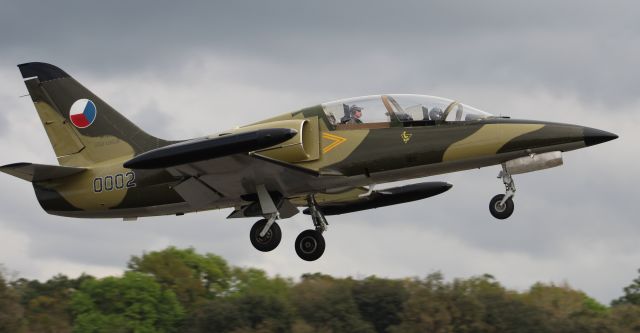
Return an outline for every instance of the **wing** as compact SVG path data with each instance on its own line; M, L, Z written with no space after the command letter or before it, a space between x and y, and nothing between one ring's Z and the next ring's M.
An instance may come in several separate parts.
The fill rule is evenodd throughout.
M143 153L124 163L123 167L135 169L165 169L180 182L172 188L195 210L200 210L235 206L244 210L249 205L258 201L255 197L257 185L263 185L270 190L282 217L295 215L299 210L286 200L292 193L309 192L309 187L319 176L319 172L267 156L264 151L273 151L273 147L292 147L289 140L294 140L299 131L291 128L267 128L214 137L189 140Z

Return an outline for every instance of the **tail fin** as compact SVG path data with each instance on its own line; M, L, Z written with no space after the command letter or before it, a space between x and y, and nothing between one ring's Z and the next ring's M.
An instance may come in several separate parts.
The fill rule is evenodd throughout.
M147 134L82 85L61 69L46 63L33 62L18 65L30 95L53 147L60 165L84 167L112 159L129 158L146 151L167 145L170 143Z

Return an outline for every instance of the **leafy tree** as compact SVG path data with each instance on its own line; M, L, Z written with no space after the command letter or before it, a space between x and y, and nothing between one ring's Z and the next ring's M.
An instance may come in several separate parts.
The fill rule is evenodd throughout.
M209 301L192 310L191 316L192 320L189 321L188 332L211 332L213 331L222 333L231 331L248 326L238 304L227 298L217 298Z
M405 282L405 287L410 295L404 305L404 309L401 315L401 323L393 326L388 329L389 332L432 332L436 333L449 332L453 332L452 321L452 315L449 309L451 304L448 304L447 293L448 288L441 273L437 272L429 275L424 280L409 280Z
M614 329L609 318L608 308L602 305L582 292L573 289L566 284L558 286L551 284L536 283L523 297L526 303L534 306L546 312L549 318L549 322L552 323L556 332L610 332Z
M402 322L389 328L390 332L552 332L545 320L544 312L526 304L518 298L516 293L506 291L492 276L488 275L466 279L457 279L449 283L444 281L442 274L434 273L421 280L413 280L405 281L405 286L409 293L409 297L401 314Z
M292 301L302 319L318 332L374 332L373 327L362 319L357 306L352 295L353 280L337 280L327 276L317 274L311 275L303 276L303 280L292 289Z
M556 318L568 318L577 313L588 310L592 310L596 312L606 311L606 308L599 304L582 292L574 290L566 284L558 286L551 284L535 283L524 296L525 301L538 307L546 310Z
M234 268L232 271L228 295L243 295L257 292L285 298L288 297L290 289L293 283L290 279L285 279L278 277L272 279L268 277L264 271L258 269L248 268L250 269Z
M25 311L24 316L29 332L71 332L72 328L72 317L70 309L70 305L72 293L85 281L93 278L87 275L82 275L76 279L69 279L66 275L59 274L43 283L39 281L35 280L20 279L12 282L12 286L20 293L22 305Z
M408 298L408 294L401 281L377 278L373 276L361 281L355 281L353 287L353 298L363 319L371 323L377 332L385 332L389 326L399 324L403 305Z
M150 276L136 272L126 272L123 277L109 277L98 280L93 279L85 281L78 292L74 293L72 300L72 310L75 315L74 332L176 332L183 317L184 311L172 291L162 289L160 285Z
M164 287L173 291L182 305L187 309L191 309L206 300L223 293L229 288L230 271L227 262L220 257L212 254L199 255L193 248L183 249L178 249L174 247L168 247L167 249L146 253L139 257L133 255L127 266L132 271L150 274Z
M281 332L288 331L291 325L293 314L293 310L289 300L289 291L291 287L291 281L276 277L272 279L268 277L264 271L255 269L234 269L233 275L234 287L234 292L230 296L238 306L240 311L244 314L245 321L251 329L265 328L272 332Z
M633 280L632 284L624 288L624 296L623 296L612 302L612 305L627 304L631 304L640 306L640 276ZM640 268L637 272L640 273Z
M5 279L2 271L2 267L0 267L0 332L20 332L24 329L23 313L23 309L19 301L19 296L12 287L8 285Z
M271 279L263 271L255 269L245 269L235 268L233 272L229 291L222 297L218 297L208 302L197 310L194 322L198 332L207 332L214 328L218 332L258 331L263 330L270 332L286 332L290 330L293 318L293 309L289 301L289 292L292 282L278 277Z
M614 306L611 310L611 321L616 324L620 332L640 332L640 306L629 304L621 304Z
M294 333L355 332L458 332L489 333L500 332L533 333L611 332L615 333L640 332L640 277L624 290L626 294L607 307L570 286L538 283L523 293L507 290L490 275L445 281L441 273L434 273L423 279L394 280L371 277L361 280L333 278L319 273L303 275L299 283L279 277L269 277L263 270L248 268L230 268L223 259L212 254L200 255L194 249L169 248L132 257L128 264L129 270L123 276L98 279L85 275L74 280L59 274L45 282L23 279L7 282L0 266L0 332L188 332L290 332Z
M534 332L538 333L547 332L553 332L552 328L548 323L548 319L545 312L522 301L522 300L516 292L508 291L495 280L493 276L486 274L480 277L473 277L463 282L470 285L469 289L471 293L483 306L483 313L484 331L491 332L512 332L517 333Z

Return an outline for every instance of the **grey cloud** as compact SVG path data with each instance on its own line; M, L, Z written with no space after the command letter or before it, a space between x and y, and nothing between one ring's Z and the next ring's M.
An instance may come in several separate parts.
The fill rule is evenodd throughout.
M8 128L8 124L7 123L8 121L5 116L4 113L0 112L0 138L4 137Z
M163 138L167 138L173 136L169 133L171 129L170 117L164 112L161 112L159 107L155 102L147 105L136 113L132 118L132 121L137 124L144 124L145 128L142 129L152 134L155 136Z
M117 73L142 70L173 73L200 54L212 54L218 57L252 61L258 59L270 68L289 68L291 79L281 76L274 82L272 74L257 77L260 83L283 87L301 86L310 89L322 85L343 89L355 83L340 78L353 78L353 82L379 78L379 89L404 88L422 84L430 86L458 81L476 84L514 84L522 87L578 92L586 99L605 104L620 103L626 99L636 100L639 93L636 82L639 73L635 61L640 54L637 41L640 27L634 16L635 3L624 1L586 4L580 1L520 3L505 1L476 2L410 1L371 5L365 1L301 3L287 1L215 3L202 1L185 4L171 2L67 3L57 4L27 2L4 7L0 21L0 40L3 44L4 63L42 60L57 63L61 66L113 75ZM54 19L52 13L73 19Z

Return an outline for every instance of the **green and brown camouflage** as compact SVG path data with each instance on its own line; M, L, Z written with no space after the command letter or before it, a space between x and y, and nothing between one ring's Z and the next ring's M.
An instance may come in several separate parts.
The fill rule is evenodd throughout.
M417 95L381 95L363 97L367 101L378 101L387 120L358 123L340 123L330 108L347 110L349 103L357 104L360 99L332 102L314 106L196 140L203 142L235 137L243 133L260 133L266 129L289 129L296 135L273 146L249 151L233 151L228 154L215 153L215 158L202 157L196 161L155 168L127 168L122 165L141 155L160 149L167 153L182 151L190 147L191 140L180 142L166 141L147 134L58 67L44 63L27 63L19 66L29 93L48 136L60 166L35 168L30 164L15 164L2 167L2 171L32 181L38 200L45 211L52 214L75 217L109 217L132 218L233 207L237 211L256 203L257 186L264 185L271 195L296 206L308 206L306 199L312 193L319 204L356 200L366 191L363 186L417 178L500 164L524 156L549 152L565 152L617 138L614 134L582 126L538 121L528 121L489 116L476 118L449 120L446 114L462 104L452 101L440 119L426 119L428 108L424 106L425 118L420 120L403 115L397 100L402 100L404 96L420 99ZM91 125L84 128L72 125L70 111L75 101L88 100L94 103L97 113ZM62 177L46 177L61 168L77 168L82 171Z

